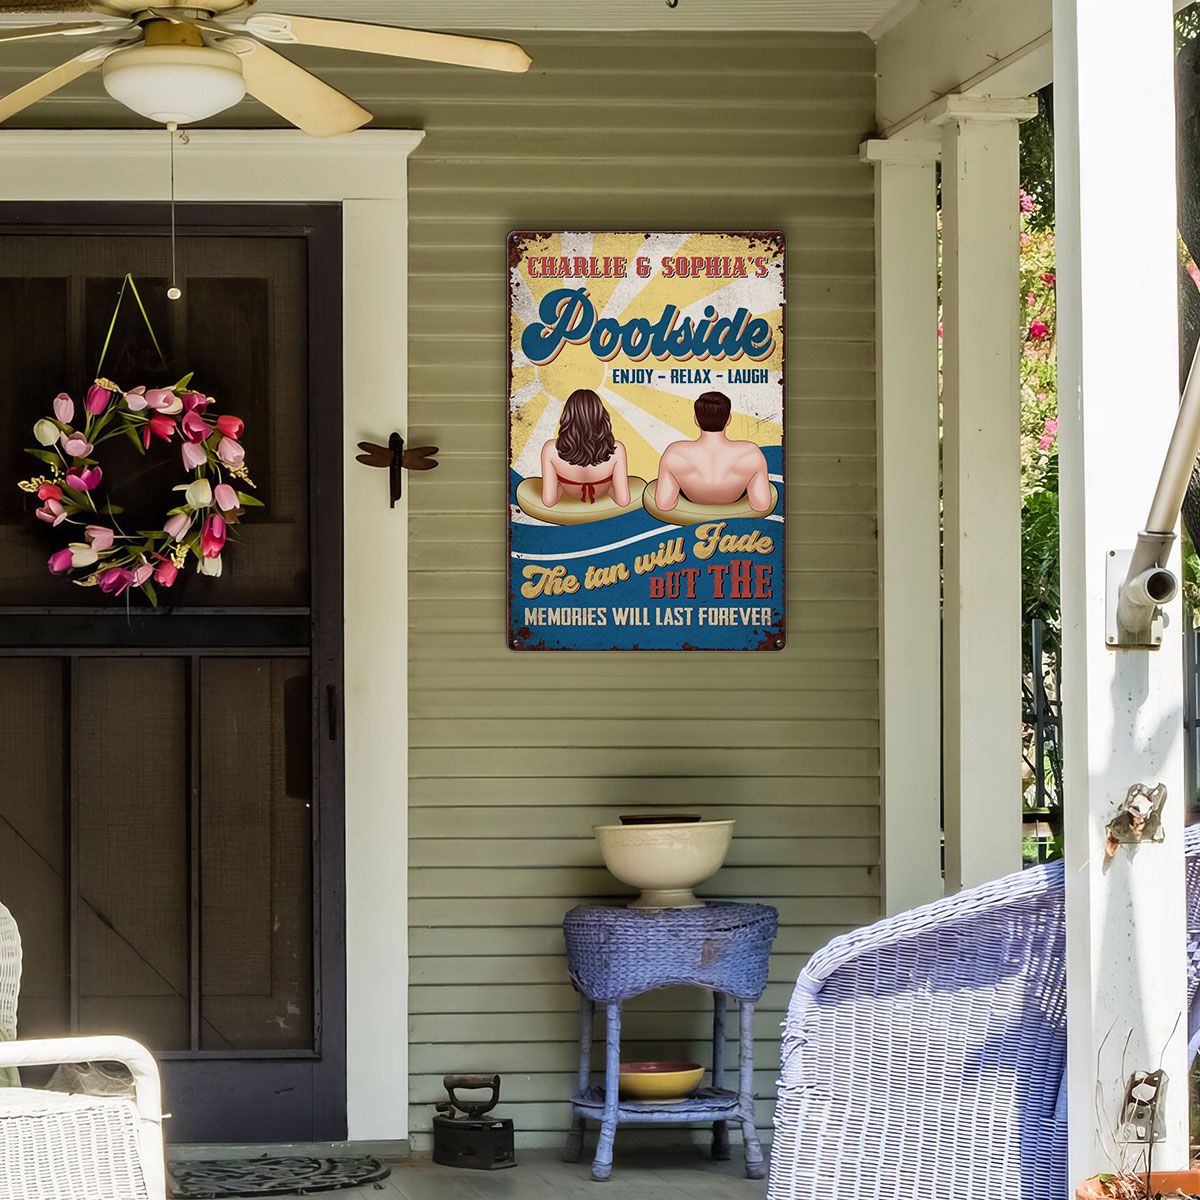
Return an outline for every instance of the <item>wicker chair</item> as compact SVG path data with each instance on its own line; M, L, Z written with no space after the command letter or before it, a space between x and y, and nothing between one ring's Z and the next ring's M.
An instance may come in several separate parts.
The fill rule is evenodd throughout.
M1052 863L976 888L837 938L813 957L800 974L785 1022L767 1200L859 1200L921 1196L923 1200L1057 1200L1067 1194L1065 1084L1065 920L1062 863ZM1189 1037L1192 1055L1200 1044L1197 963L1200 958L1200 826L1187 830Z
M21 972L21 944L17 924L8 909L0 903L0 1043L16 1040L16 1024L17 1002ZM0 1087L19 1086L19 1076L15 1068L0 1068Z
M125 1037L86 1037L16 1041L16 1009L21 967L20 938L9 910L0 905L0 1081L11 1085L0 1087L0 1200L165 1200L165 1177L161 1125L161 1102L158 1070L150 1053L138 1043ZM18 1067L99 1061L124 1063L133 1077L134 1097L93 1097L19 1087Z

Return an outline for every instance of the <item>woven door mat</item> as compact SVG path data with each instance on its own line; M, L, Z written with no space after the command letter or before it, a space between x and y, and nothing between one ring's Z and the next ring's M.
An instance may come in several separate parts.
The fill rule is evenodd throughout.
M339 1190L378 1182L390 1176L390 1168L374 1157L332 1158L296 1156L290 1157L218 1160L176 1161L170 1165L170 1195L176 1200L220 1200L224 1198L305 1195Z

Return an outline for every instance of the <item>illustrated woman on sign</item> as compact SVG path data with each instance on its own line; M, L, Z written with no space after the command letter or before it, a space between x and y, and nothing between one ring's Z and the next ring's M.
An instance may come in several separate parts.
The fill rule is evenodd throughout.
M590 504L610 494L617 505L623 507L631 503L625 446L614 438L609 414L597 393L589 389L578 389L565 402L556 439L544 443L541 456L543 505L553 507L564 496Z

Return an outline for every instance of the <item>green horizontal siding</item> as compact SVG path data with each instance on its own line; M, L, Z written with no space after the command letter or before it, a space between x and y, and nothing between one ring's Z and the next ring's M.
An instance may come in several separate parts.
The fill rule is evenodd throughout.
M739 820L727 867L700 891L776 904L782 921L766 995L755 1022L760 1125L768 1131L780 1024L796 972L830 938L879 915L872 178L856 151L874 121L874 48L865 36L774 33L520 33L535 62L524 78L313 50L287 53L374 111L376 128L425 128L427 136L410 161L410 442L441 445L441 469L411 481L410 903L412 1128L419 1145L445 1072L502 1071L504 1104L524 1144L560 1139L576 1059L574 1002L561 953L561 915L575 903L628 896L603 868L589 830L627 811L672 805ZM515 655L505 647L505 236L516 229L784 229L788 237L788 649L776 655ZM627 1056L706 1059L706 1016L695 993L673 988L628 1005ZM97 71L13 122L28 127L141 127L145 123L103 96ZM59 43L19 43L0 61L0 93L63 60ZM283 122L250 100L209 125L270 128Z
M531 79L503 80L423 69L399 104L428 135L410 162L410 440L441 445L441 469L411 485L410 891L412 1130L419 1143L446 1071L501 1071L504 1107L526 1143L556 1138L565 1127L576 1058L575 997L566 979L559 922L572 904L629 895L602 867L590 828L639 807L680 806L739 821L726 867L701 892L765 900L780 907L781 928L755 1036L760 1119L769 1123L781 1020L798 970L827 939L879 914L872 177L856 154L873 112L873 52L865 38L792 35L657 35L522 35L536 63ZM516 655L505 648L505 234L512 228L782 228L788 233L788 649L779 655ZM626 1019L627 1057L707 1059L705 1021L696 993L675 988L631 1002Z

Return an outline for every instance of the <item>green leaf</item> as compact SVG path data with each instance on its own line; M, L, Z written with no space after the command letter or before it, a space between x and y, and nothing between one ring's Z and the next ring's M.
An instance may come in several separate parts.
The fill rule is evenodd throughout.
M264 502L249 494L239 491L236 494L239 502L242 506L249 507L265 507Z
M61 461L59 457L55 452L45 449L28 448L26 452L36 458L49 464L57 466Z
M142 585L142 589L148 597L152 605L156 607L158 606L156 591L151 583L148 581Z
M122 426L125 433L141 454L146 455L146 449L135 428L131 425L123 422Z
M179 393L187 389L194 375L194 372L189 372L172 387L173 392Z
M108 513L113 516L119 515L125 511L123 507L106 501L105 509Z

